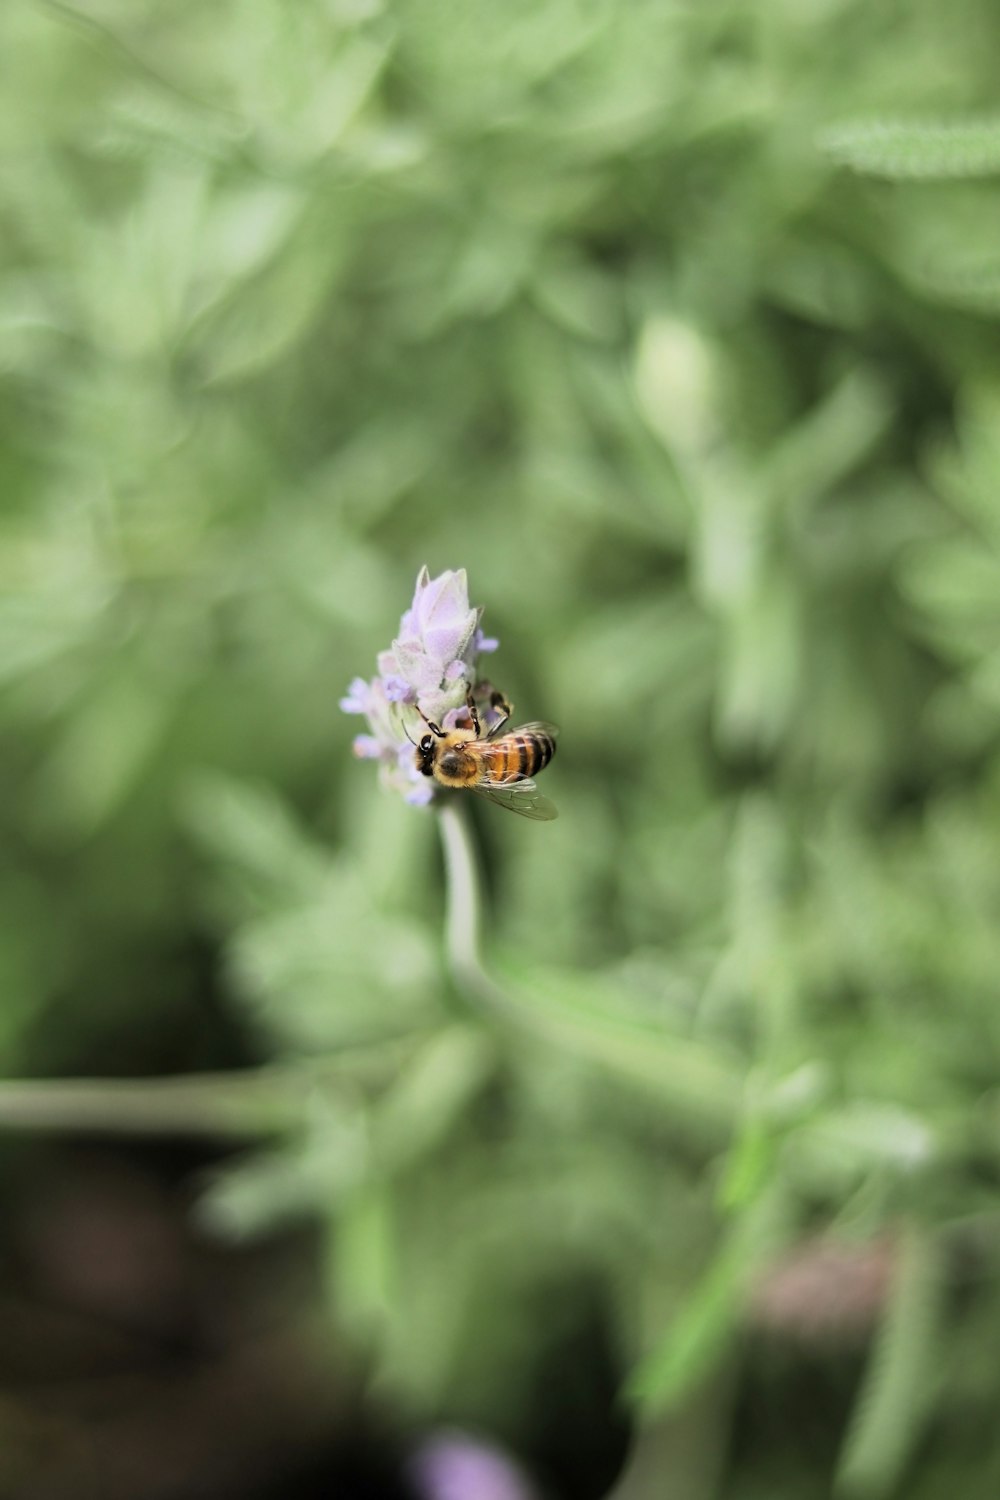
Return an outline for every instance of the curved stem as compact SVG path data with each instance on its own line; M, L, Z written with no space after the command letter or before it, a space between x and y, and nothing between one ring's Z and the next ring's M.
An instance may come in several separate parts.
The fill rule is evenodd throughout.
M481 956L482 892L478 866L467 811L459 797L451 796L443 800L437 813L443 846L446 881L445 950L451 975L461 990L486 1009L510 1015L516 1008L511 999L486 971Z
M348 1063L356 1073L386 1068L383 1046L366 1071L363 1059L351 1054L220 1075L192 1075L136 1080L107 1078L0 1081L0 1128L68 1133L80 1131L107 1134L251 1137L283 1132L301 1126L311 1088L328 1086ZM485 971L480 952L482 897L474 846L461 797L452 797L439 810L446 874L445 950L449 969L457 986L469 1000L493 1014L513 1015L518 1006Z

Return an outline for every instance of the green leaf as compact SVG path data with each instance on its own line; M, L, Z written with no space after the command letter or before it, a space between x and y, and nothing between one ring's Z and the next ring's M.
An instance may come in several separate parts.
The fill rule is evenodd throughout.
M197 842L215 858L227 877L227 887L238 894L241 911L280 909L309 900L329 874L330 856L313 842L297 824L290 810L271 787L207 772L191 777L182 804L189 830Z
M494 1048L486 1033L466 1026L451 1026L434 1035L417 1050L374 1111L372 1127L375 1154L382 1165L397 1168L435 1150L449 1136L494 1069Z
M335 859L300 828L286 805L268 788L206 773L192 782L186 802L188 824L197 839L214 855L217 915L232 929L226 955L237 993L262 1031L283 1047L310 1053L399 1036L427 1024L436 1014L430 1003L437 987L438 965L430 932L410 915L385 909L377 892L348 858Z
M948 256L927 257L910 271L909 280L917 290L949 305L985 315L1000 316L1000 259L974 251L958 256L953 253Z
M675 1405L699 1385L722 1356L736 1327L748 1284L761 1268L784 1244L788 1229L787 1203L781 1190L772 1187L758 1193L729 1229L721 1246L704 1275L685 1295L683 1306L664 1335L634 1372L628 1381L628 1392L648 1417Z
M535 968L522 974L514 991L526 1030L589 1062L627 1086L638 1088L644 1097L658 1101L664 1111L695 1136L719 1142L727 1137L742 1108L743 1077L737 1061L722 1049L703 1044L642 1017L630 1016L611 980Z
M270 1152L258 1151L239 1161L224 1165L197 1205L198 1218L207 1228L225 1238L243 1240L271 1231L283 1223L328 1214L335 1203L356 1188L365 1177L368 1161L366 1124L361 1106L346 1095L338 1096L328 1092L309 1099L307 1128L298 1139Z
M35 789L36 815L41 826L68 832L79 839L91 835L109 819L139 783L142 774L161 743L174 710L168 680L158 684L144 678L136 667L116 671L81 705L41 769Z
M372 1181L349 1197L329 1227L329 1265L331 1298L338 1315L349 1329L362 1336L370 1336L390 1319L398 1319L399 1251L400 1247L391 1193L383 1184Z
M844 1197L874 1173L886 1172L899 1181L924 1172L941 1157L942 1147L939 1130L927 1118L898 1104L855 1097L842 1107L823 1110L796 1130L787 1145L787 1165L795 1180L815 1191Z
M753 592L736 604L730 617L726 620L716 719L718 737L723 745L735 751L770 751L785 732L797 698L802 668L801 598L791 568L772 568L753 582Z
M891 1298L874 1348L837 1471L836 1493L848 1500L879 1500L895 1490L927 1418L936 1392L942 1311L943 1267L939 1251L928 1229L909 1227L900 1238Z
M833 160L858 172L893 179L953 179L987 177L1000 174L1000 120L986 118L978 120L929 122L898 120L857 120L828 128L819 137L818 144Z

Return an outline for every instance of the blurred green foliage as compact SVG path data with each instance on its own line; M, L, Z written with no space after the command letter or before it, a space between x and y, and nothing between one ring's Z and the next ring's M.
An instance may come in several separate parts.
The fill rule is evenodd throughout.
M871 1358L837 1461L838 1494L882 1496L903 1480L911 1498L959 1481L970 1500L996 1494L1000 1127L1000 720L1000 119L993 110L1000 14L990 3L610 0L233 0L210 5L16 0L0 12L0 52L16 66L0 99L0 415L3 836L0 1047L7 1076L184 1071L243 1060L299 1069L302 1128L224 1172L202 1203L206 1223L238 1235L308 1212L329 1222L331 1315L360 1339L393 1398L520 1435L529 1419L524 1371L545 1341L545 1288L596 1284L622 1374L651 1424L728 1368L756 1288L811 1234L895 1247ZM490 668L522 712L562 724L561 755L546 779L563 815L550 829L482 816L496 966L522 999L515 1025L480 1018L443 978L433 819L379 793L335 700L386 644L422 565L465 568L502 646ZM726 1495L827 1495L831 1474L791 1449L728 1473ZM699 1440L725 1452L726 1402Z

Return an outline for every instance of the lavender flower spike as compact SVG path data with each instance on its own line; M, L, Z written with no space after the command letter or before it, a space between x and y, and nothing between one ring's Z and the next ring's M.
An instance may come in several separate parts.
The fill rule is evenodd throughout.
M339 703L344 712L364 714L370 733L356 738L354 751L364 758L378 759L383 784L402 793L414 805L429 802L434 796L434 785L417 771L413 748L406 731L412 736L419 721L413 706L417 704L428 717L451 727L476 682L478 653L495 649L498 642L484 637L479 627L482 610L469 605L466 570L446 571L432 579L425 565L418 575L412 604L400 621L399 632L390 649L378 653L378 674L370 683L356 677Z

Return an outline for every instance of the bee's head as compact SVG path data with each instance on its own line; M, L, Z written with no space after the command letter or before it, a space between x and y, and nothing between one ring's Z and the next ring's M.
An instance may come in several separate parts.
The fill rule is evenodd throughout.
M418 771L427 776L432 776L435 753L435 738L443 738L443 731L432 721L426 717L418 706L416 710L427 726L428 731L417 741L413 740L404 724L404 732L416 749L415 763Z
M433 766L435 750L435 736L431 733L427 733L420 738L416 745L416 767L424 775L430 777L433 773Z

